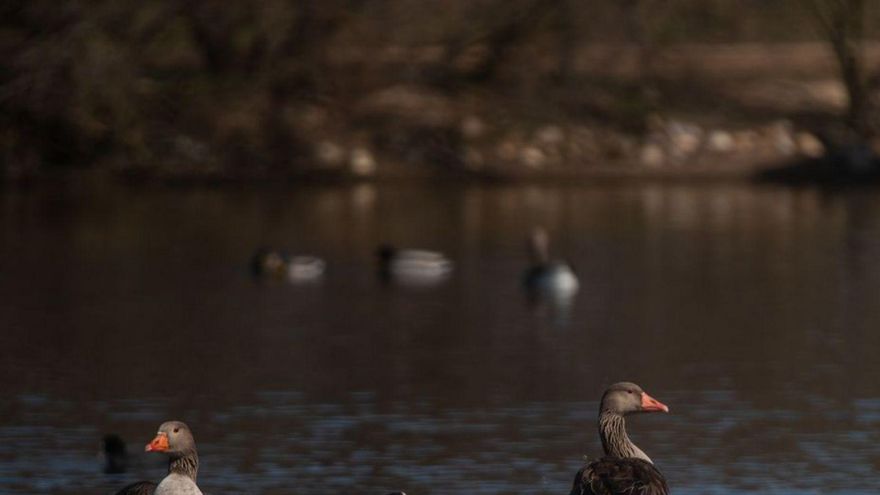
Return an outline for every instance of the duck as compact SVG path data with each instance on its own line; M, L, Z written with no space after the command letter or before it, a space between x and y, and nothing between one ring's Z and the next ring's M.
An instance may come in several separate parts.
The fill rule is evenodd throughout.
M128 464L128 455L125 441L118 434L108 434L103 437L102 443L103 447L104 466L103 471L107 474L117 474L126 472Z
M322 277L326 268L326 262L319 257L308 255L301 255L291 256L287 253L280 250L261 247L254 254L251 259L251 270L253 275L258 278L269 278L283 280L294 283L314 281Z
M625 427L625 417L633 414L659 412L669 413L669 408L643 391L641 387L631 382L620 382L610 386L604 393L600 403L598 420L599 434L605 456L588 463L577 472L570 495L668 495L669 491L666 479L646 454L629 439Z
M385 280L393 280L416 283L430 283L445 279L451 272L453 268L453 262L440 252L422 249L402 249L386 244L379 247L376 252L379 262L379 268L380 276Z
M199 464L199 459L191 429L184 423L176 420L162 423L153 439L145 448L145 452L159 452L168 455L169 459L168 475L158 483L147 481L135 482L121 489L115 495L203 495L196 483Z
M579 290L579 280L572 267L568 262L561 260L551 260L549 253L549 236L544 228L534 228L528 239L528 251L532 262L524 274L524 285L532 295L544 295L562 298L568 298L574 296Z

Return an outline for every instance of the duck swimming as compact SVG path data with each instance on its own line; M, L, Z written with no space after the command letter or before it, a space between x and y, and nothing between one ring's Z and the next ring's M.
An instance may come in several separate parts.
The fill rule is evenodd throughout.
M453 262L447 258L440 252L420 249L402 249L387 245L382 245L377 250L380 276L387 281L393 280L406 283L421 284L428 284L444 280L451 272L453 268Z
M258 278L284 280L292 283L313 281L323 276L326 266L324 260L314 256L301 255L291 256L283 251L262 247L255 252L251 259L251 273Z

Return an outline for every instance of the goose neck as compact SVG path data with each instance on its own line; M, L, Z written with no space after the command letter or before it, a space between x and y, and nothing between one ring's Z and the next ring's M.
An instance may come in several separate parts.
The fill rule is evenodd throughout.
M606 411L600 412L599 423L599 433L605 455L620 458L639 458L652 463L651 459L629 439L626 431L624 416L620 414Z
M193 449L176 456L172 456L169 462L169 474L174 473L184 475L190 478L195 482L197 477L199 462L198 455L195 449Z

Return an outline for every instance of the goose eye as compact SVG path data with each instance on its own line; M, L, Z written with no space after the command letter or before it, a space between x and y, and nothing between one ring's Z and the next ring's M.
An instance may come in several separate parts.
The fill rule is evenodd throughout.
M178 433L179 429L179 427L175 427L173 431L174 433Z
M631 390L627 390L627 393L631 394L635 393Z

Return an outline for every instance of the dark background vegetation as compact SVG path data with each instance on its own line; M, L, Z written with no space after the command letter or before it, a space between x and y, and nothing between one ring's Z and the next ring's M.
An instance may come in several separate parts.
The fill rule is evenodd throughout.
M872 89L879 85L867 42L880 22L880 9L867 0L627 0L623 1L451 0L404 0L124 1L7 0L0 5L0 159L6 179L58 170L99 169L139 176L250 178L353 175L371 175L377 170L443 170L461 174L481 172L477 165L498 161L467 141L476 138L488 149L511 141L549 122L569 140L571 125L588 128L600 148L582 153L605 161L625 153L650 130L652 120L672 115L730 127L781 116L811 127L841 117L844 127L858 137L873 135ZM732 97L729 89L746 87L741 82L781 78L795 81L834 79L842 81L848 103L823 107L811 99L804 104L773 107L779 98Z

